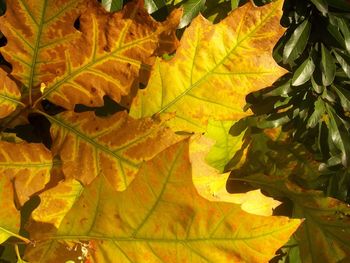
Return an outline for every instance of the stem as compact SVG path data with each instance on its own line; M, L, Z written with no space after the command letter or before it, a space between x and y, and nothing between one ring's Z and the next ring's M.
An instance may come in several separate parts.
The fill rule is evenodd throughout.
M31 244L32 242L32 241L22 236L17 234L12 233L10 234L20 240L21 240L26 244Z

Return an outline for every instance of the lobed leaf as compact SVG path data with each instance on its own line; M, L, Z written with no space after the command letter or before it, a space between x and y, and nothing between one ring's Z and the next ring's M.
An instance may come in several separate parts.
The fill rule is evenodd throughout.
M214 143L211 139L205 136L202 136L198 138L192 138L190 145L190 159L192 166L192 179L194 184L200 195L209 200L216 201L228 202L241 205L242 210L255 215L271 216L274 208L275 208L282 203L264 195L258 190L251 191L246 193L231 194L227 192L226 187L227 180L230 173L221 173L216 169L206 163L205 159Z
M208 120L211 116L217 120L238 119L247 114L242 111L245 101L245 95L261 87L269 85L286 71L277 65L271 56L273 46L284 31L279 22L282 11L282 1L277 1L263 7L257 8L249 3L235 10L225 19L217 25L213 25L201 16L193 20L189 28L185 31L175 56L171 60L165 61L158 59L155 65L147 88L139 91L133 102L130 113L135 117L151 116L156 113L171 112L176 112L175 118L168 123L177 130L196 131L204 132Z
M16 208L14 202L14 195L13 186L10 178L6 176L1 172L0 175L0 245L12 236L16 236L19 230L20 226L20 213Z
M26 142L13 143L2 141L0 141L0 174L2 177L6 177L14 183L15 193L20 205L23 205L29 198L32 195L45 187L45 184L49 181L51 166L52 168L52 159L51 152L45 148L43 144L26 143Z
M11 63L13 69L11 73L14 77L24 85L24 90L22 90L25 94L39 92L38 87L42 82L46 82L63 73L65 62L64 50L67 43L71 41L76 35L77 31L74 27L74 22L78 17L81 10L77 8L79 3L84 2L81 0L64 0L60 1L50 0L43 1L31 0L11 0L6 3L6 12L4 16L0 17L0 29L7 39L7 44L0 49L2 54L7 61Z
M85 188L79 200L63 220L59 229L50 233L43 232L41 223L33 223L30 228L33 238L37 240L36 247L28 248L25 259L43 262L66 262L63 260L75 260L79 257L90 262L113 262L117 258L119 262L267 262L274 254L275 250L285 242L300 224L300 220L293 220L283 217L266 217L252 216L240 210L239 206L222 202L210 202L199 196L192 184L190 163L188 153L188 142L182 142L168 148L143 166L135 180L125 192L115 192L105 181L103 177L96 178L92 184Z
M128 95L132 87L141 82L146 82L148 77L149 65L153 63L155 55L172 52L177 45L175 30L179 21L180 11L174 12L165 23L159 23L152 19L143 8L143 1L134 1L124 7L122 11L108 14L96 1L92 0L85 4L86 7L80 17L80 33L78 38L73 40L66 47L65 59L66 63L64 69L63 74L51 81L46 83L46 87L43 91L42 98L46 98L58 105L72 110L76 104L83 104L89 106L103 106L103 95L107 95L119 103L122 97Z
M0 89L0 118L4 118L11 114L16 108L20 103L21 105L20 99L21 95L19 91L16 83L8 77L7 73L2 69L0 67L0 80L1 84Z
M97 117L93 112L77 113L68 111L54 116L46 116L51 123L52 151L54 155L59 155L62 161L62 168L66 178L75 178L86 185L92 182L96 176L102 176L106 178L116 190L124 190L134 178L142 162L150 159L164 149L183 138L174 134L169 128L165 127L165 117L144 118L136 121L125 112L120 112L112 116L103 118Z

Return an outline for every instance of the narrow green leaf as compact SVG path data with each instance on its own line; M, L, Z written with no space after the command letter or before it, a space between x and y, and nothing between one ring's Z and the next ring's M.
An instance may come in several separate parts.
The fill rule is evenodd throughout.
M145 4L144 2L145 8L149 14L151 14L155 12L166 5L166 1L164 0L145 0Z
M311 1L316 7L319 11L323 13L327 13L328 11L328 5L326 1L327 0L311 0Z
M350 91L340 86L337 86L333 84L332 87L334 90L338 95L340 99L342 107L347 111L350 111Z
M347 0L325 0L329 5L330 6L337 8L343 11L350 11L350 2Z
M346 168L348 163L348 162L350 155L350 140L348 134L348 133L344 128L342 121L338 115L336 113L333 108L332 108L327 104L326 104L328 116L329 116L329 122L327 123L330 133L330 138L334 144L342 153L342 163Z
M183 5L184 11L183 17L182 17L179 25L178 28L182 28L188 25L192 20L192 19L196 17L202 9L204 7L206 0L190 0Z
M238 7L240 2L240 0L231 0L231 6L232 10Z
M350 53L350 36L349 21L344 19L345 18L338 18L338 22L339 28L344 37L345 43L346 48L349 53Z
M343 70L350 79L350 56L341 51L339 51L333 50L335 57L341 66Z
M102 4L107 11L112 12L118 11L122 9L123 5L123 0L102 0Z
M286 43L283 50L283 62L284 64L293 62L296 59L301 55L305 48L310 34L311 26L310 21L306 20L303 22L296 28L291 36Z
M324 86L318 84L315 80L314 76L312 76L311 79L312 88L314 89L316 93L321 94L323 91L324 90Z
M322 74L322 82L324 86L328 86L333 83L335 77L336 67L332 56L328 49L322 44L321 45L321 60L320 67Z
M311 77L315 69L315 65L311 57L310 57L304 61L298 68L295 72L292 79L292 85L295 86L299 86L307 82Z
M310 117L307 123L307 127L311 127L312 128L316 126L322 118L322 117L325 113L326 110L325 105L322 99L322 98L319 97L317 101L315 102L314 107L314 111Z

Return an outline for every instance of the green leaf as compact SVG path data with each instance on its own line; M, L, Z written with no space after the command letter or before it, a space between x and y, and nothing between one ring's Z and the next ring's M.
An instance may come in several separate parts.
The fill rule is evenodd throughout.
M341 50L338 51L334 49L333 51L335 56L335 57L341 66L346 75L350 78L350 56L346 54Z
M350 4L348 0L325 0L330 6L340 9L340 10L349 12L350 10Z
M345 111L350 111L350 91L344 88L339 85L337 85L333 84L332 87L338 95L340 99L341 104Z
M183 5L184 11L184 12L179 25L179 28L182 28L188 25L192 20L192 19L196 17L203 8L206 2L206 0L189 0Z
M333 83L335 76L336 70L336 66L333 58L331 54L327 48L322 43L321 46L321 58L320 67L322 74L322 82L324 86L328 86Z
M345 45L348 52L349 54L350 52L350 35L349 20L347 20L343 18L338 18L338 25L340 30L343 35L345 41ZM350 3L349 5L349 10L350 8Z
M315 69L315 65L312 58L310 57L304 61L297 69L294 74L292 80L292 85L295 86L299 86L309 81Z
M260 188L274 198L288 198L293 204L292 216L305 219L300 228L294 233L295 241L299 244L300 257L304 263L321 262L347 262L350 257L350 209L349 205L333 198L325 197L323 193L319 191L309 190L300 187L299 185L307 186L312 181L320 177L319 164L315 161L315 157L311 154L300 144L292 144L285 142L274 142L270 140L263 144L261 137L257 136L253 141L249 150L246 163L240 169L233 171L227 187L233 189L238 182L242 182L247 183L255 188Z
M311 27L310 21L306 19L306 20L301 23L293 32L291 36L286 43L283 50L283 62L284 64L289 63L291 64L295 60L301 55L307 45L310 33Z
M307 127L311 127L312 128L316 126L322 118L325 113L326 109L325 104L320 96L319 96L314 105L314 111L309 118L308 122L307 123Z
M233 136L229 134L230 129L235 122L233 121L217 121L209 120L207 130L205 136L212 139L216 141L215 145L211 149L206 158L206 162L210 165L215 168L220 172L225 172L225 167L228 163L234 154L241 149L243 141L243 137L244 133L242 133L238 136L233 137Z
M346 262L350 257L350 244L349 240L350 234L350 210L347 204L333 198L325 197L321 192L305 190L289 181L279 180L277 178L261 174L258 174L239 179L240 180L259 186L273 195L288 197L293 203L293 217L302 218L305 220L301 226L296 232L294 236L299 246L301 262Z
M327 13L328 11L328 5L326 0L311 0L311 1L321 13Z
M161 8L167 5L165 0L145 0L145 2L144 4L146 9L149 14L151 14L155 12Z
M239 6L240 0L231 0L231 8L232 10L237 8Z
M350 159L350 139L347 130L345 129L341 119L336 113L332 107L327 104L326 104L328 116L329 116L329 121L327 124L330 133L330 137L335 146L341 151L342 155L342 163L346 168Z
M102 4L107 11L113 12L121 10L123 6L123 0L102 0Z

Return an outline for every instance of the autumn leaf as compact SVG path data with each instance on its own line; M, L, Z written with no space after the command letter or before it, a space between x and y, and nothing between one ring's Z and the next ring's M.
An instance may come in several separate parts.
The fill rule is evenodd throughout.
M15 82L8 77L6 72L2 69L0 67L0 80L1 84L0 89L0 118L2 118L6 117L12 113L16 108L20 103L21 105L20 99L21 95Z
M113 262L117 258L119 262L191 262L267 262L279 247L284 244L299 225L301 220L291 220L285 217L262 217L250 215L242 211L237 205L220 202L210 202L199 196L193 186L191 176L191 169L188 153L188 141L171 146L149 162L145 163L134 181L124 192L115 192L103 177L97 177L92 184L86 187L77 202L63 220L60 227L57 231L49 232L42 231L44 225L34 222L30 227L31 237L36 240L36 246L27 249L25 259L43 262L65 262L65 260L77 260L78 255L83 260L91 262Z
M134 178L142 162L150 159L164 149L183 138L183 136L177 136L168 128L164 124L167 119L165 117L157 118L158 117L135 120L128 116L127 112L120 112L112 116L103 118L95 116L94 112L76 113L68 111L55 116L46 115L51 123L52 147L53 155L59 155L61 159L63 172L67 178L76 178L85 185L91 183L96 176L104 176L116 190L124 190Z
M64 44L72 40L77 32L73 25L78 16L80 11L77 7L82 0L66 0L58 1L52 0L46 1L16 0L6 1L6 14L0 18L0 30L6 37L8 44L1 48L1 53L7 61L11 63L13 69L11 73L18 81L22 82L25 88L21 91L28 95L43 82L50 80L61 74L65 66Z
M67 180L59 182L58 185L41 193L39 196L41 201L39 207L33 211L32 216L33 219L39 222L45 223L49 223L53 225L57 228L59 227L61 222L66 214L68 212L79 197L83 189L83 187L79 182L72 179L67 179Z
M147 81L148 77L149 65L153 63L155 55L171 52L175 49L178 43L175 32L181 13L180 11L175 12L163 23L159 23L152 19L143 8L143 1L134 1L124 7L122 11L108 14L96 1L90 0L79 19L81 35L67 45L65 70L61 75L52 81L47 83L41 98L46 98L59 105L69 109L74 109L74 104L82 104L90 106L103 106L103 95L108 95L114 100L119 102L123 96L128 96L133 85Z
M26 142L13 143L2 141L0 141L0 174L2 177L6 177L14 183L14 187L16 192L16 196L20 205L23 205L29 198L32 195L45 187L45 185L49 180L50 174L50 170L52 166L52 161L51 152L45 148L43 144L26 143Z
M216 201L228 202L241 205L242 210L252 214L266 216L271 216L274 208L275 208L282 203L262 194L260 190L254 190L246 193L232 194L228 193L226 189L226 184L230 173L220 173L220 171L215 168L208 165L205 160L209 153L213 147L214 143L212 139L205 136L194 138L191 139L190 148L190 158L192 166L192 172L193 182L200 195L209 200ZM239 137L235 141L242 141ZM221 155L217 155L217 158L220 159Z
M20 226L20 212L16 208L14 202L14 195L13 186L10 178L6 176L1 172L0 175L0 245L5 241L12 236L17 236Z
M232 136L229 132L231 127L234 125L235 121L220 121L208 120L207 130L205 136L210 139L215 140L215 144L213 145L205 158L206 162L210 165L215 168L220 172L224 172L227 165L231 159L238 151L242 149L244 132L237 136ZM244 158L240 161L243 162Z
M131 116L138 117L151 116L156 113L176 112L176 117L168 124L176 130L197 131L204 132L209 118L214 118L218 120L236 120L247 115L242 109L245 104L245 96L249 93L271 84L286 71L276 64L271 55L273 47L284 31L279 22L282 12L282 1L277 1L263 7L258 8L249 3L235 10L225 19L218 24L213 25L200 15L194 19L183 35L178 49L174 58L166 61L158 59L154 66L148 86L143 90L139 90L131 108Z
M323 193L319 191L306 190L287 180L279 180L274 177L270 177L262 174L255 174L242 179L241 177L239 180L251 183L258 186L264 187L264 190L276 194L290 198L293 203L293 218L304 218L305 220L301 226L294 234L296 240L299 246L302 262L345 262L350 259L350 247L349 243L350 229L349 219L350 211L349 205L331 197L325 197Z
M287 198L291 201L293 208L291 216L294 218L301 218L305 219L300 228L293 234L298 245L302 262L347 262L350 257L350 247L349 243L350 231L350 219L349 221L350 210L349 205L331 197L326 197L321 191L309 190L302 188L295 183L300 181L304 185L310 185L322 176L319 170L320 163L316 162L309 152L301 144L288 144L288 142L280 141L264 140L265 135L257 135L251 144L246 163L239 169L233 171L229 180L229 189L234 189L234 185L243 182L249 184L255 188L261 188L270 195L275 198Z

